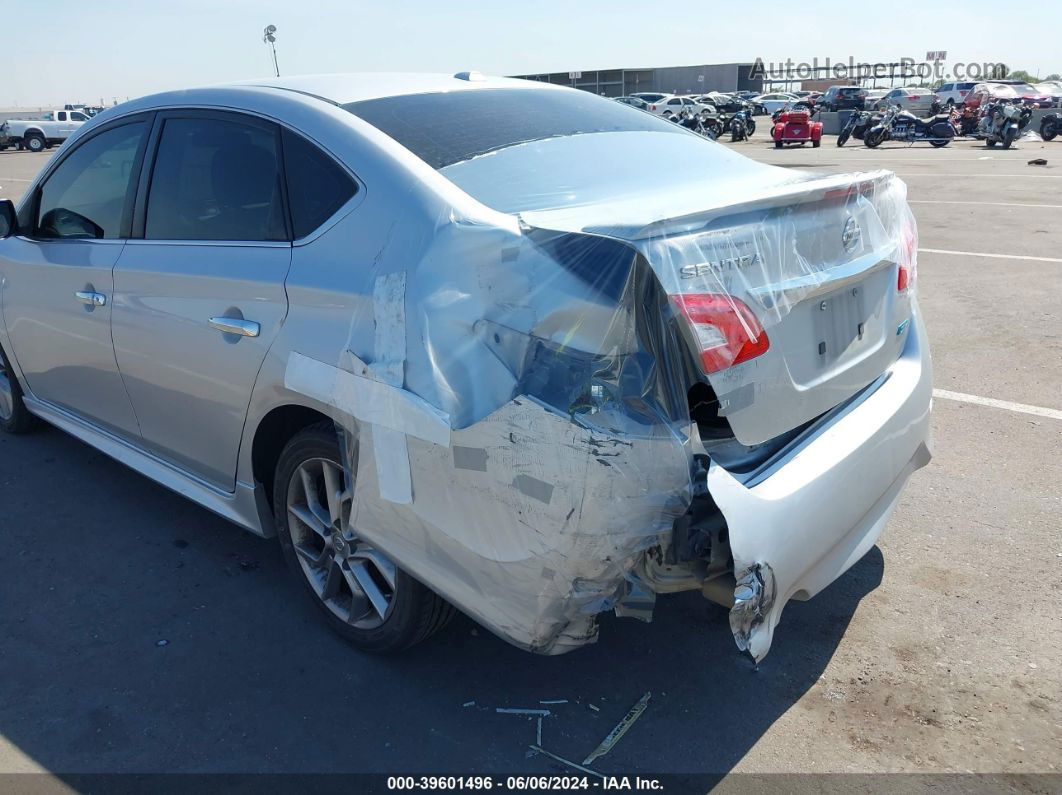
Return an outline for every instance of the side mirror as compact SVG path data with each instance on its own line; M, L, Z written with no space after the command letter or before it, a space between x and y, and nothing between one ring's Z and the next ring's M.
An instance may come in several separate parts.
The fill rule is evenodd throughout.
M8 199L0 200L0 240L9 237L18 232L18 225L17 216L13 202Z
M100 239L104 237L104 230L88 218L70 210L62 208L55 208L44 215L40 220L39 229L41 237L73 239Z

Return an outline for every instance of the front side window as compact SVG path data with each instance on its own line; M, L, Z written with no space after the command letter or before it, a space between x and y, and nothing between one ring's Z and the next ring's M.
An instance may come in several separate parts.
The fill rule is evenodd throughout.
M135 122L101 132L80 145L59 165L42 186L36 224L36 236L47 239L70 238L112 239L121 236L121 223L126 204L131 199L134 165L139 147L146 132L145 123Z
M333 160L318 148L297 134L284 130L282 134L289 203L292 217L294 238L299 239L311 233L329 218L357 192L357 185Z
M215 118L177 118L165 120L159 142L148 195L145 222L145 238L159 240L201 240L270 241L287 239L283 218L276 130L270 127Z
M67 116L66 112L57 112L57 117L56 117L58 121L65 121L67 120Z
M70 114L71 120L76 121L87 121L88 117L80 112L75 112Z

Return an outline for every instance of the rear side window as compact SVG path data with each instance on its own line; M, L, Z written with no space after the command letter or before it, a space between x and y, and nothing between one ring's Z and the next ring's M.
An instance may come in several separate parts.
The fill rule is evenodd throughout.
M268 127L216 118L178 118L165 120L156 156L147 203L145 238L160 240L204 240L267 241L286 240L280 185L276 129Z
M670 122L587 92L574 90L542 89L475 89L440 93L413 94L348 103L343 107L389 136L436 169L509 147L544 139L603 132L665 132L671 134L685 134L684 130Z
M40 238L116 238L120 236L121 221L127 204L131 199L131 182L139 147L145 134L145 123L135 122L101 132L78 146L45 181L41 189L35 235Z
M297 134L284 130L282 134L289 204L292 217L294 238L298 239L310 234L329 218L357 192L357 185L331 158L314 145Z

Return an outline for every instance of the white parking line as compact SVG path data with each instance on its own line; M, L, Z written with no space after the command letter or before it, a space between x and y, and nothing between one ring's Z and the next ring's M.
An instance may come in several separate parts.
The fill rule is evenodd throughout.
M983 202L953 201L939 200L910 200L909 198L908 203L919 204L939 204L972 205L997 206L1008 207L1037 208L1058 209L1062 209L1062 205L1021 203Z
M978 396L938 389L933 389L933 396L938 398L1002 409L1010 411L1055 419L1062 420L1062 411L1048 408Z
M1009 259L1035 261L1057 263L1062 263L1062 258L1055 258L1020 255L1001 254L995 253L972 252L949 250L944 250L929 248L918 248L918 252L974 257Z
M28 179L9 177L0 177L0 180L4 181L15 182L31 182L34 180Z
M965 173L951 172L942 172L938 173L926 172L895 172L898 176L905 177L964 177L981 178L985 177L1010 178L1020 177L1029 178L1047 178L1062 179L1062 175L1022 174L1003 174L976 172Z

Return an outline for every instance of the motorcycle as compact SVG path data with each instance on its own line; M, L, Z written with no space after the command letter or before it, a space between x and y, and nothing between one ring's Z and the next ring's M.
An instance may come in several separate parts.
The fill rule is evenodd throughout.
M954 138L954 130L948 121L934 117L922 119L907 111L902 110L899 105L894 105L885 112L879 123L864 134L864 145L872 149L889 140L912 143L924 141L937 148L945 146Z
M840 131L836 143L838 147L843 147L850 137L863 140L866 131L879 123L882 117L881 113L870 111L853 111L849 116L844 127Z
M752 117L752 113L750 108L746 107L736 112L723 122L725 128L729 129L731 136L731 141L735 142L748 139L755 131L755 123Z
M1040 129L1040 135L1044 141L1049 141L1055 138L1058 134L1062 133L1062 114L1054 113L1042 117Z
M718 133L717 127L718 123L715 119L707 116L696 114L684 108L678 115L673 117L672 121L689 130L712 140L716 140Z
M976 136L980 139L984 139L987 147L993 147L998 143L1008 150L1020 133L1030 122L1033 108L1019 101L998 100L985 105L977 125Z

